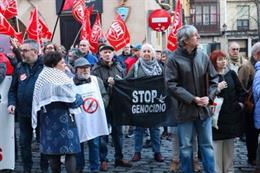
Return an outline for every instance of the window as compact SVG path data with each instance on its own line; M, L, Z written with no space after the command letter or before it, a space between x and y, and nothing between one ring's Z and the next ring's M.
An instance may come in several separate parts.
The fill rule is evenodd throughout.
M199 32L219 32L219 12L218 3L210 2L205 2L201 3L197 2L199 3L194 3L193 8L194 6L195 12L195 13L192 17L193 24L201 31Z
M249 30L249 20L247 19L238 19L237 22L237 30Z
M249 15L250 17L249 10L250 10L249 5L237 5L237 30L249 30Z

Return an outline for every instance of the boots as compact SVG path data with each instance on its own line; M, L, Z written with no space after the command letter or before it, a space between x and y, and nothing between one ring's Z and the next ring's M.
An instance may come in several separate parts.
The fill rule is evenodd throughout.
M180 162L176 160L173 160L171 163L170 167L170 171L175 173L179 170L180 164Z

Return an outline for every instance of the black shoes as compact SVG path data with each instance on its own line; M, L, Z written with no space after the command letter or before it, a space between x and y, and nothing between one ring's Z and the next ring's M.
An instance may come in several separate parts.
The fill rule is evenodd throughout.
M119 166L122 167L132 167L132 164L125 160L121 160L123 159L119 160L115 160L115 167Z

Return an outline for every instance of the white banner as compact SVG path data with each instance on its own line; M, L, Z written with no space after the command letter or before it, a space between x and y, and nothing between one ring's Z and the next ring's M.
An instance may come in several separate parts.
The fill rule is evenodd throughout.
M93 76L91 76L91 82L82 85L78 85L76 88L77 92L81 95L84 101L82 107L81 105L82 113L78 114L75 114L75 117L79 133L80 142L84 142L95 138L99 136L107 135L109 134L105 110L102 98L98 84L97 78Z
M15 167L15 154L14 135L14 115L10 115L7 111L8 97L7 97L12 78L11 76L6 76L4 80L0 85L0 170L5 169L14 169Z

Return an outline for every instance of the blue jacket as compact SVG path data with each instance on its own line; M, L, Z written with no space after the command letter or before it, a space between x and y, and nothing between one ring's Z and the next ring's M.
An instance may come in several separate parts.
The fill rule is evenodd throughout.
M16 112L18 116L29 117L31 117L32 103L33 94L34 90L35 83L37 79L40 72L42 71L43 67L43 62L41 58L38 58L38 59L32 68L26 63L22 62L18 64L16 68L8 95L8 105L12 105L16 106Z
M75 54L76 56L76 57L80 58L78 57L83 57L87 59L88 61L92 66L98 62L98 58L91 53L90 51L85 55L78 50L77 50Z
M254 79L252 88L254 100L255 103L254 118L255 127L258 129L260 129L260 62L258 62L255 64L256 72Z
M119 63L124 70L126 69L125 61L127 58L133 56L131 54L127 55L123 54L125 53L123 51L122 54L117 57L117 62L119 62Z

